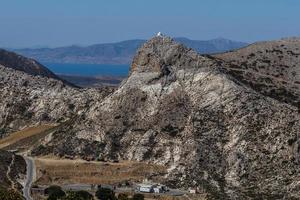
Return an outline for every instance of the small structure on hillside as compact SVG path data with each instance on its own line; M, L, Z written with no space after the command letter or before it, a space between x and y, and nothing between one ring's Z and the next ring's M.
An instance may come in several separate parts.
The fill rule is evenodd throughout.
M143 184L138 184L137 190L138 192L147 193L164 193L168 191L167 187L164 185L152 183L141 183Z
M154 192L154 188L155 186L151 184L139 184L138 187L138 191L140 192L149 193L153 193Z
M157 37L163 37L163 34L160 32L158 32L157 35Z

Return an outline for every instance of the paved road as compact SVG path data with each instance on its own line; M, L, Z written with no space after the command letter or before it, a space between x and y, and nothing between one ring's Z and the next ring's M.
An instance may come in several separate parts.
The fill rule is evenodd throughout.
M69 190L76 191L83 190L88 191L92 191L92 185L90 184L69 184L65 185L62 185L63 190ZM188 193L189 192L185 191L174 189L169 189L171 190L165 193L149 193L152 194L159 195L176 196L181 196ZM114 191L118 193L129 192L135 192L135 186L131 187L117 187ZM113 186L104 184L102 184L102 187L106 188L113 189ZM94 188L94 189L95 190L97 187Z
M24 196L26 200L33 200L30 192L32 184L35 178L35 174L36 170L34 160L32 158L23 156L26 162L27 166L27 174L25 184L23 190L23 196Z

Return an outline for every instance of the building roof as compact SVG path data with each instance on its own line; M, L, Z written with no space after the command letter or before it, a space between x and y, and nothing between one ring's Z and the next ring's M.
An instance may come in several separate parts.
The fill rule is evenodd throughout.
M144 187L148 188L149 187L153 187L157 185L155 184L138 184L139 187Z

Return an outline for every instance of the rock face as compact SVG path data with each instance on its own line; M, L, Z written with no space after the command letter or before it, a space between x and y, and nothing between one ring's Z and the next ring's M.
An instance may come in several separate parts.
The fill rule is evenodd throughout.
M14 131L30 126L36 125L42 123L59 123L70 119L79 112L82 112L91 106L96 101L102 101L100 100L114 90L112 88L90 89L81 89L68 86L62 81L50 78L39 76L34 76L24 72L5 67L0 65L0 90L1 94L0 99L0 138Z
M84 112L79 113L72 124L63 127L52 135L52 140L45 140L42 145L31 153L37 155L53 153L60 156L68 155L75 156L114 159L134 160L151 162L168 166L168 174L165 180L171 185L182 187L198 187L213 199L283 199L300 198L300 167L299 137L300 123L300 115L294 101L300 96L288 100L288 95L284 95L279 98L271 98L265 87L259 88L252 85L263 84L254 77L241 76L235 73L231 73L230 62L225 62L227 54L214 57L206 57L202 56L167 37L155 37L148 42L139 50L134 58L129 76L114 93L108 96L102 101L93 101ZM289 81L299 81L298 72L299 68L298 59L290 60L289 66L297 66L286 72L289 76L281 78L288 81L290 76L295 78ZM286 85L286 89L297 95L297 91L294 87ZM281 80L277 83L273 82L270 87L276 91ZM247 65L251 72L255 71L255 65ZM268 72L261 70L262 75ZM291 72L296 70L296 76ZM269 74L273 70L268 68Z

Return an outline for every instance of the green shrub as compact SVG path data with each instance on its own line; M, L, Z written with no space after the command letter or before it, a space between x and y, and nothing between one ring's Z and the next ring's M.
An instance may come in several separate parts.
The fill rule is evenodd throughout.
M3 136L6 132L7 131L3 128L0 128L0 138L2 138L2 134Z
M111 189L107 188L99 188L96 193L96 197L101 200L116 200L115 194Z
M66 194L65 193L61 188L62 187L56 186L51 186L45 189L45 195L48 195L48 198L46 199L51 200L57 200L63 198L61 197L65 197Z

